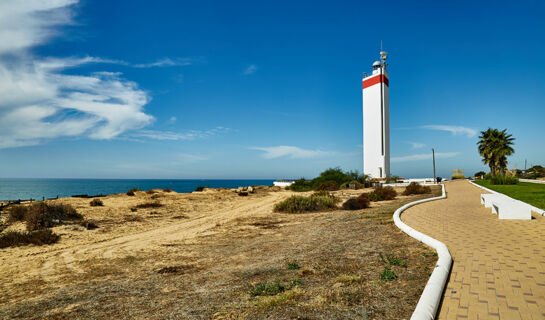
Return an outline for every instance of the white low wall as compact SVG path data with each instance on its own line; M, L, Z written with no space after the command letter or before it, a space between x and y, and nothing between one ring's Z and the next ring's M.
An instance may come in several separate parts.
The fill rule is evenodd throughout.
M433 248L437 251L438 257L435 267L424 289L416 307L411 317L412 320L425 320L434 319L443 294L444 289L451 269L452 262L452 258L445 244L418 231L405 224L400 217L402 212L412 206L422 203L446 198L445 186L442 184L442 196L415 201L405 205L396 210L393 216L394 222L397 227L410 236L420 241Z
M545 180L541 180L527 179L519 179L519 181L524 182L534 183L539 184L545 184Z
M520 200L516 199L515 199L504 194L490 189L483 186L477 184L471 181L469 181L471 184L484 190L490 193L496 194L500 194L515 201L521 202L530 207L531 209L531 211L533 211L543 216L545 216L545 210L538 208Z

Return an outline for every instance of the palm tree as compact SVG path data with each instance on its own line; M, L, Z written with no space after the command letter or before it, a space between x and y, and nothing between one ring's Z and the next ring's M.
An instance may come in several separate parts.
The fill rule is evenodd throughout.
M477 144L479 153L482 157L485 164L489 165L492 176L497 173L504 174L508 164L507 157L515 152L513 148L515 138L512 137L512 135L507 133L506 129L502 130L489 128L485 131L482 131Z

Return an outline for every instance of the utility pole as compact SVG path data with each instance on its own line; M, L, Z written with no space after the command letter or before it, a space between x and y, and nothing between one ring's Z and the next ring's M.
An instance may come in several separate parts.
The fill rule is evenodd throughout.
M434 148L432 148L432 152L433 164L433 171L434 183L437 183L436 175L435 160Z
M524 169L526 172L527 166L527 159L525 159L525 164Z

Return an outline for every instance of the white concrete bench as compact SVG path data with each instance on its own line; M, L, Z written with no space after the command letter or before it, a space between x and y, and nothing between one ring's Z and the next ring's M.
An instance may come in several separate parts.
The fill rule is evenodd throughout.
M485 207L486 208L491 208L492 206L492 200L497 199L503 198L507 198L505 195L501 194L481 194L481 205L482 203ZM492 213L497 213L493 211L495 210L491 210L494 212Z
M528 220L532 220L531 211L531 207L524 203L507 197L492 197L490 202L493 213L497 213L499 219L507 219Z

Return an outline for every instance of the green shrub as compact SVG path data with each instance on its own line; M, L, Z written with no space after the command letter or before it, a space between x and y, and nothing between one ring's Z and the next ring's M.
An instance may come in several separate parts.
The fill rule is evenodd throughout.
M139 189L137 188L133 188L131 189L128 191L127 191L126 195L131 196L135 196L135 192L139 191Z
M249 295L253 297L258 296L273 296L284 291L285 291L285 287L281 284L279 280L277 280L271 283L260 283L256 285L251 287L248 291Z
M303 192L313 190L313 184L312 180L307 180L303 178L300 179L295 181L293 184L286 188L289 190L295 191L298 192Z
M94 199L90 202L90 206L103 206L103 204L102 200L96 198Z
M355 197L348 199L344 204L343 202L342 208L345 210L358 210L366 208L368 208L370 204L370 201L366 193L362 193L359 197Z
M274 212L298 213L323 211L330 210L336 208L337 199L330 195L312 195L308 197L294 195L281 202L277 203L274 208Z
M339 185L336 181L332 180L327 181L323 182L315 188L315 190L320 191L320 190L329 191L334 191L339 190Z
M23 221L25 216L28 211L29 207L28 206L20 205L17 205L9 207L7 215L8 215L8 222Z
M381 272L380 277L381 280L390 281L397 279L397 276L394 271L392 271L390 266L385 266L383 271Z
M300 269L300 265L296 262L290 262L289 264L288 262L287 269L290 270L295 270Z
M406 262L399 259L395 257L388 257L387 259L390 264L393 265L405 267L407 267L407 263Z
M205 186L197 186L195 190L197 192L201 192L206 188L208 187Z
M416 182L411 182L405 189L403 193L403 195L408 195L431 193L431 188L428 186L423 186Z
M51 244L57 242L60 237L52 232L50 229L43 229L45 230L40 230L29 232L8 231L0 235L0 248L4 248L14 246L19 246L26 245L30 244L39 245Z
M490 178L490 183L493 185L514 185L518 184L519 181L517 177L513 176L503 175L495 175Z
M391 187L388 186L384 187L380 185L376 187L375 187L373 191L367 195L370 201L378 201L393 200L397 196L397 192Z
M136 208L142 209L147 208L156 208L161 207L164 205L157 201L154 202L148 202L136 205Z

